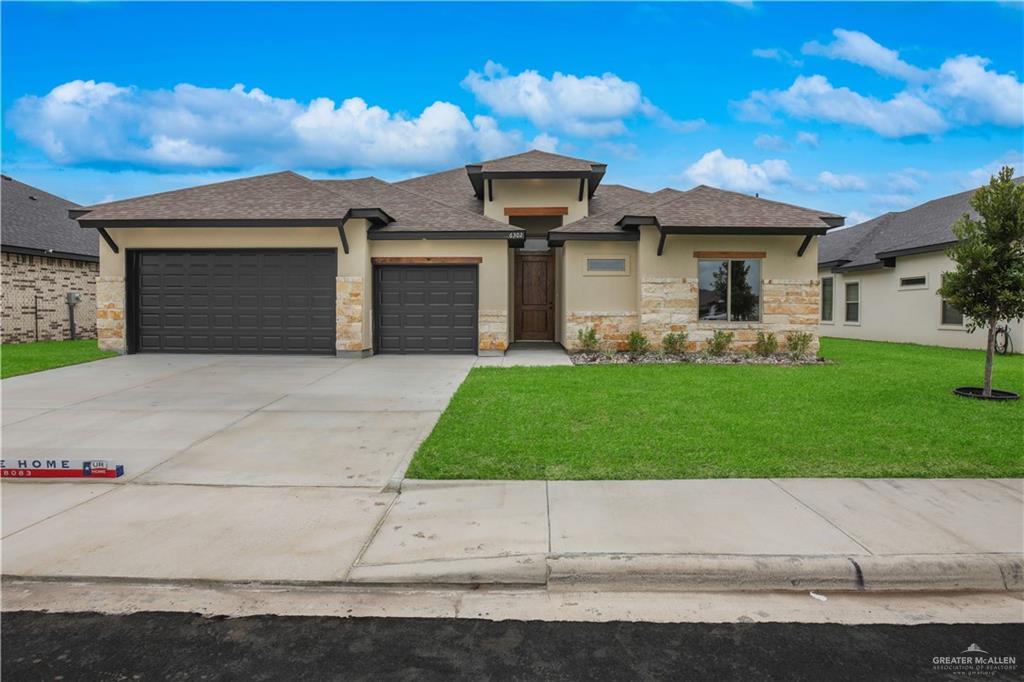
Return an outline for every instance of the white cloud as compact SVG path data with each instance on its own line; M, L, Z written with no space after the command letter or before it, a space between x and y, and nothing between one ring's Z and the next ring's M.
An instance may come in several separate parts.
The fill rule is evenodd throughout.
M529 144L530 149L534 149L549 152L555 152L559 145L559 139L546 133L540 133Z
M827 45L811 42L804 46L804 53L848 61L868 67L883 75L904 81L907 87L886 99L863 95L846 87L834 87L824 75L799 76L788 89L780 90L755 90L746 100L734 104L740 118L768 122L777 111L799 118L865 127L885 137L939 134L953 127L992 124L1008 127L1024 126L1024 86L1014 74L1002 74L989 68L990 61L982 57L961 55L947 59L937 68L925 69L904 61L895 50L889 49L860 32L836 29L834 42Z
M489 60L481 73L471 69L461 84L498 115L524 118L540 129L560 131L571 135L587 137L608 137L626 133L626 119L643 116L665 126L685 133L702 127L703 121L676 121L645 97L637 83L624 80L612 73L581 76L556 72L549 78L534 70L526 70L514 75L501 65Z
M871 196L871 206L881 211L900 211L915 205L919 202L911 196L904 194L883 193Z
M855 210L850 212L845 218L844 227L850 227L866 221L872 218L874 216Z
M818 174L818 181L830 189L837 191L865 191L867 188L867 184L861 177L851 174L836 174L829 171L824 171Z
M743 159L727 157L721 149L716 149L705 154L697 161L687 168L683 175L689 180L698 184L705 184L745 192L767 192L779 185L788 185L794 182L788 162L780 159L767 159L759 163L749 163Z
M845 87L836 88L823 75L797 76L793 84L786 90L754 91L747 100L739 104L739 116L752 120L767 120L773 111L782 111L798 118L856 125L866 127L886 137L899 137L943 132L948 126L941 113L920 99L904 91L887 100L866 97Z
M786 151L790 149L790 145L779 135L759 134L754 140L754 145L760 149L772 151Z
M915 194L921 190L921 181L926 180L929 175L927 172L911 168L902 171L889 173L887 177L886 186L889 191L894 193Z
M818 148L820 143L818 134L806 131L799 131L797 135L797 142L812 148Z
M491 157L514 152L525 147L520 133L501 130L493 117L477 116L471 121L457 105L437 101L415 116L394 113L353 96L338 103L323 96L306 104L290 99L272 97L256 87L247 91L242 84L226 89L180 84L169 90L145 90L101 82L76 80L60 85L44 96L25 96L16 101L7 118L13 130L22 139L38 146L51 160L63 164L96 163L142 164L171 168L235 168L261 164L311 168L336 168L357 165L395 168L434 168L472 158ZM542 138L538 143L549 144L553 138Z
M926 75L924 71L900 59L898 52L883 46L864 33L838 28L832 32L836 39L833 43L823 45L815 41L806 43L803 47L804 54L821 56L853 62L873 69L884 75L892 76L908 81L921 80Z
M803 62L794 58L788 51L778 48L754 48L751 55L757 58L782 62L790 65L796 67L802 66Z
M1014 177L1024 176L1024 153L1017 150L1009 150L998 158L977 168L970 171L961 179L960 184L966 189L973 189L989 183L991 177L997 174L1003 166L1010 166L1014 168Z

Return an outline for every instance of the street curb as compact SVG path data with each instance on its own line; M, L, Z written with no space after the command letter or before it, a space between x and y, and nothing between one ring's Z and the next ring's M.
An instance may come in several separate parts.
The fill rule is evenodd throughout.
M548 585L551 590L682 591L838 591L901 592L930 591L978 591L995 592L1024 590L1024 557L1017 555L958 555L810 556L655 555L603 554L599 555L561 555L548 557Z

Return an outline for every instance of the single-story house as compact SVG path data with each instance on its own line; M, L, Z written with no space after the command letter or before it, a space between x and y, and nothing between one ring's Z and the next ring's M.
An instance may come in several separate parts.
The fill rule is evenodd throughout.
M976 189L936 199L900 212L890 212L855 226L831 231L821 239L818 261L822 290L821 334L828 336L968 348L985 348L987 337L982 331L968 333L961 312L937 296L943 274L956 267L945 251L957 241L950 227L965 213L977 217L969 202ZM1011 340L1017 353L1024 349L1024 328L1019 321L1010 321Z
M95 338L95 290L99 267L98 236L92 232L81 230L76 222L69 218L68 210L77 208L77 204L3 175L0 179L0 268L2 308L2 343L15 343L72 338ZM67 294L77 294L81 300L74 307L74 331Z
M630 331L641 330L656 345L669 331L685 331L696 345L720 328L736 333L735 348L749 347L759 330L818 332L820 293L817 266L817 238L844 220L840 216L704 186L648 193L622 186L602 184L606 164L537 151L392 183L377 179L313 180L289 171L79 208L71 212L83 228L94 229L102 236L97 312L101 347L124 352L321 353L503 353L512 342L547 341L575 348L579 330L594 326L605 344L622 347Z

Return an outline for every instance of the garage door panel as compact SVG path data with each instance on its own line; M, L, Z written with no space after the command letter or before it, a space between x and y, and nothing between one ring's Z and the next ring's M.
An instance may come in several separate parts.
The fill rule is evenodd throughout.
M376 352L383 353L475 353L477 348L477 324L478 272L476 266L378 266L374 274L374 330Z
M143 352L292 353L334 353L336 251L326 250L206 250L202 251L142 251L136 257L136 349Z

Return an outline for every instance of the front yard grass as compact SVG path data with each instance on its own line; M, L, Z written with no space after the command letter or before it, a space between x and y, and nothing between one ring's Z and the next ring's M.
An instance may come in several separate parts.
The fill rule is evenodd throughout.
M98 350L97 341L93 340L59 341L49 341L15 344L3 344L0 348L0 378L6 378L64 366L82 363L114 356L116 353Z
M531 368L479 368L472 371L416 455L406 476L415 479L654 479L740 477L1018 477L1024 475L1024 401L1000 403L960 398L950 392L958 385L980 385L984 364L983 352L910 345L822 338L822 354L837 364L805 366L626 365ZM994 386L1024 393L1024 356L996 357Z

